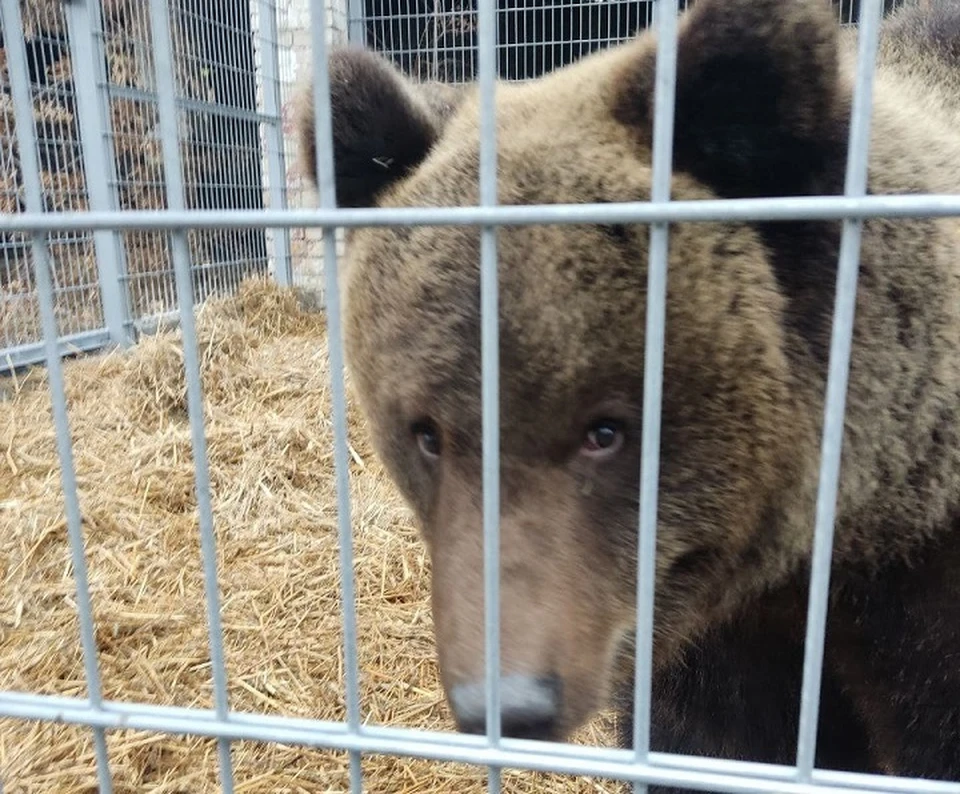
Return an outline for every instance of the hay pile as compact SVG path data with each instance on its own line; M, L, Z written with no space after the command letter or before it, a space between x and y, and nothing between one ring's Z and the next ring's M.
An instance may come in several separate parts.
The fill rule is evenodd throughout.
M293 293L251 282L235 298L207 303L198 317L231 708L328 719L343 719L341 622L327 357L323 316L302 311ZM67 363L68 393L105 697L209 709L212 700L191 455L179 332L144 339L134 350ZM0 689L85 696L72 579L45 372L38 368L0 391L0 645ZM350 408L351 479L364 718L376 723L452 730L437 678L428 597L428 564L407 511L372 454L361 420ZM96 791L91 736L79 727L0 720L0 775L6 794ZM107 734L116 792L217 792L216 747L209 741L120 730ZM348 760L343 754L247 742L233 745L238 792L346 792ZM483 770L403 758L371 757L363 759L367 792L482 792L486 784ZM517 792L613 792L610 782L506 773L506 790ZM600 724L585 738L610 741Z

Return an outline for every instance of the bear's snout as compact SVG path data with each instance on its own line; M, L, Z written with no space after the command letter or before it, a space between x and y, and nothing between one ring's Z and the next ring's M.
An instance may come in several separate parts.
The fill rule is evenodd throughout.
M561 734L560 725L562 710L562 687L560 679L555 676L538 676L516 674L503 677L500 682L501 732L504 737L513 738L552 741L558 740ZM460 732L472 734L480 734L486 732L486 690L484 681L480 680L474 682L456 685L451 688L449 700Z
M618 547L602 542L603 534L592 529L594 518L579 500L569 474L555 467L523 468L509 459L504 467L500 529L499 645L501 733L506 737L562 742L594 714L611 686L621 624L632 619L631 602L618 598L616 577L589 575L596 571L611 571L618 563L613 554ZM445 471L432 524L427 527L432 567L431 602L441 678L458 731L483 734L487 727L483 517L476 473L461 475L452 467Z

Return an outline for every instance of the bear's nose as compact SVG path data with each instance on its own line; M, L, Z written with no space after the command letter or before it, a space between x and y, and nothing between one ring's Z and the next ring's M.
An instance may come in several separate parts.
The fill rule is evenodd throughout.
M559 679L553 676L535 676L514 674L501 678L500 692L501 708L501 732L504 737L548 741L557 739L561 709L561 687ZM486 692L483 681L455 685L451 688L450 701L459 730L464 733L481 734L485 732Z

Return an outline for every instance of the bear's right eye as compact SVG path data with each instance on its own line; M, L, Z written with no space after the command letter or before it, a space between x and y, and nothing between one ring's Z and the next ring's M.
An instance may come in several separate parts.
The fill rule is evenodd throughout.
M441 451L440 434L435 424L427 419L413 424L411 430L417 441L420 451L425 457L433 459L439 456Z
M619 451L624 442L624 432L619 422L611 419L600 419L593 423L588 429L583 439L580 452L588 457L597 458L609 457Z

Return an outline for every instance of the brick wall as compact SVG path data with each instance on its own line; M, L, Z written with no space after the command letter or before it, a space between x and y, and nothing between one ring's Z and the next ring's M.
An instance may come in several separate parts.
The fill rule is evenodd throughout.
M305 179L298 162L293 125L293 95L309 72L312 58L309 0L277 0L279 11L279 35L284 104L283 110L287 165L287 199L289 208L308 208L316 206L317 197ZM322 234L319 229L292 229L291 244L295 285L322 294L323 281L323 255ZM328 0L326 4L327 22L327 41L331 43L344 43L347 37L347 0ZM343 252L342 233L338 237L338 251Z

